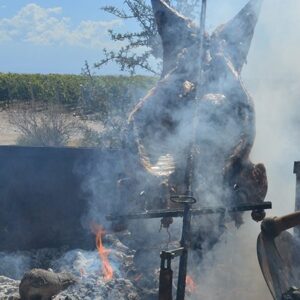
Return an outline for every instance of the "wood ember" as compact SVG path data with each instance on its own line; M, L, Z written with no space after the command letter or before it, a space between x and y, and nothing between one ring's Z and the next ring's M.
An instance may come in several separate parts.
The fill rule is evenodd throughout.
M113 300L117 299L122 300L153 300L157 298L156 280L151 283L144 284L142 279L139 283L138 273L134 264L133 256L135 252L123 244L115 235L110 234L106 236L105 241L109 246L110 252L109 256L114 269L114 276L112 280L106 283L101 273L101 263L98 256L97 251L92 251L74 250L62 253L61 249L45 249L23 252L7 254L7 257L20 257L20 269L16 273L16 266L7 262L8 261L12 262L12 259L6 259L6 273L10 274L14 278L18 277L20 273L24 273L30 269L40 265L51 267L56 272L68 272L77 278L77 283L69 287L51 299L56 300L73 300L86 299ZM16 279L12 279L4 276L0 276L0 300L20 300L19 289L20 281ZM0 263L5 257L4 252L0 256ZM37 260L47 258L46 262ZM34 256L34 260L28 257L29 255ZM26 264L22 265L22 261L26 261ZM49 257L51 252L52 259ZM12 267L13 271L9 269Z
M15 300L20 299L19 294L19 285L20 281L15 280L2 276L0 276L0 299L3 300Z

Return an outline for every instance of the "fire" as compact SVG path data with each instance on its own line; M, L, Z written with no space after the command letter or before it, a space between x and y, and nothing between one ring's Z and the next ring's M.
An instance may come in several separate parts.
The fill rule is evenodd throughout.
M189 275L187 275L186 278L186 286L187 292L191 294L196 292L197 286L195 282L191 276Z
M102 263L102 270L105 283L113 279L113 269L109 261L108 254L109 256L110 251L111 250L107 249L103 246L102 239L105 233L105 231L102 227L98 225L94 225L93 224L92 229L96 236L96 245L100 259Z
M85 276L86 276L86 272L84 268L80 268L80 270L79 270L81 278Z
M134 282L135 280L136 282L140 280L143 276L144 275L140 274L138 275L134 278Z

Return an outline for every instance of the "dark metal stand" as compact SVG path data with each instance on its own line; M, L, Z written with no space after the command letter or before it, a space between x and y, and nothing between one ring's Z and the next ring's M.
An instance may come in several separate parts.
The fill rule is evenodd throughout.
M188 250L190 242L191 222L191 216L192 218L191 209L192 204L196 203L196 199L191 196L180 196L178 197L172 197L171 200L176 203L182 203L184 206L182 233L181 241L180 242L182 251L181 252L179 266L178 280L177 291L177 299L184 299L185 295L186 282L187 270L188 254Z
M173 272L171 266L171 261L176 257L180 257L178 278L177 293L176 300L184 300L185 296L186 278L187 272L188 252L190 241L191 223L191 219L194 215L221 214L228 212L235 212L252 211L261 212L267 209L271 209L272 205L271 202L266 202L259 204L252 204L227 208L225 207L221 207L197 209L192 209L192 205L197 202L193 196L180 195L178 196L172 196L171 199L173 202L180 203L184 206L184 209L170 210L162 210L139 213L134 213L126 215L110 215L105 218L110 221L121 221L137 219L146 219L172 217L183 217L182 234L180 244L180 248L174 250L162 251L160 255L161 259L161 264L159 282L159 300L172 300L172 292Z
M295 211L299 211L300 209L300 162L298 161L294 163L294 174L296 174L296 189L295 206ZM297 237L300 238L300 227L299 225L294 228L294 232Z

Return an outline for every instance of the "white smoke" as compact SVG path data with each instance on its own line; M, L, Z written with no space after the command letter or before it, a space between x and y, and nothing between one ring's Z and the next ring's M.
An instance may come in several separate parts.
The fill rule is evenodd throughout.
M256 141L253 153L253 159L263 161L266 165L268 171L269 187L268 200L273 201L274 214L285 214L293 211L295 195L295 176L293 172L293 162L300 159L298 136L300 114L298 101L300 94L298 83L300 72L298 55L300 47L300 35L298 30L300 23L300 3L296 0L283 1L265 0L254 38L251 51L248 60L248 65L245 69L243 76L255 100L257 121L257 130Z
M273 209L267 212L268 216L281 215L293 212L295 203L295 176L293 172L294 161L300 160L299 145L299 127L300 113L298 100L300 96L300 89L298 81L300 71L298 55L300 47L300 35L298 29L300 25L300 2L296 0L283 1L275 0L265 0L262 9L251 46L247 64L241 74L246 86L253 98L256 110L256 138L251 157L251 161L264 163L267 170L269 188L266 200L273 202ZM199 293L192 299L199 299L205 295L205 299L272 299L259 268L256 255L256 239L260 230L259 225L247 217L244 224L239 230L231 229L228 235L204 258L204 264L195 269ZM234 1L216 1L210 4L208 17L214 13L214 17L208 20L209 24L219 24L219 19L225 21L240 9L247 1L238 0ZM220 9L213 10L216 6Z
M248 58L248 64L241 75L254 100L256 109L256 140L252 154L252 161L265 163L267 169L269 184L268 200L273 202L274 210L269 215L278 215L291 212L294 207L295 176L292 172L294 160L300 159L297 155L297 119L297 98L298 94L297 81L298 74L297 63L297 49L300 49L300 35L295 33L300 21L300 4L295 0L282 2L278 0L266 0L263 6ZM196 255L190 255L190 261L189 272L193 275L198 287L198 292L188 298L195 299L203 298L212 300L219 299L225 300L234 299L272 299L259 268L256 255L256 239L260 231L259 224L253 223L248 212L245 218L245 224L238 230L229 224L228 232L212 250L205 255L203 263L199 263ZM227 1L217 0L208 2L208 28L210 32L218 25L232 18L248 2L244 0ZM156 234L159 228L159 221L142 221L132 222L131 227L135 227L135 239L142 244L146 234L146 238L151 240L150 232ZM111 187L104 191L97 180L88 185L94 192L92 196L96 203L101 203L101 207L97 208L93 205L93 212L103 217L107 211L100 200L100 195L109 194ZM162 235L152 241L161 245L166 237ZM153 257L150 263L158 267L159 260L157 248L157 257ZM171 237L180 236L176 230ZM106 176L111 180L109 168ZM138 227L142 233L137 232Z
M298 55L300 47L300 35L298 31L300 20L300 5L299 0L265 0L257 26L248 58L248 64L244 69L242 75L246 86L253 97L256 109L256 139L252 155L252 161L265 163L267 169L269 185L267 200L272 201L274 209L267 215L282 215L293 211L295 195L295 176L292 172L294 161L300 159L298 152L298 135L300 116L299 104L297 102L300 89L297 84L300 73ZM253 222L247 212L245 219L245 223L238 231L230 223L228 234L223 236L221 242L215 246L213 250L204 257L204 264L198 264L197 257L190 255L190 262L189 271L193 275L198 287L198 293L189 297L194 300L204 298L210 300L244 299L248 300L257 299L272 299L259 268L256 256L256 239L260 230L259 225ZM208 26L209 30L233 17L243 6L248 1L244 0L210 0L208 4ZM93 197L98 200L100 195L110 195L110 187L106 190L99 189L98 181L88 183L93 192ZM104 219L106 208L102 206L93 212ZM159 227L152 222L148 224L154 231L158 231ZM17 278L21 275L19 270L13 270ZM140 222L134 223L143 230ZM109 172L108 168L106 177L110 179ZM96 259L95 252L90 259ZM6 260L11 264L11 260L8 256ZM177 236L178 232L174 232L173 237ZM162 239L168 239L164 234ZM69 260L69 255L64 258Z

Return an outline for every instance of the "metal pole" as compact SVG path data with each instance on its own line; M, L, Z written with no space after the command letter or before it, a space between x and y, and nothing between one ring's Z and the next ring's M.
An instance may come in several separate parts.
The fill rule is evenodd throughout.
M182 233L181 242L181 247L184 247L183 252L180 258L179 267L178 279L177 292L177 300L184 300L185 296L186 281L187 271L188 253L188 249L190 241L190 237L191 217L191 204L187 203L185 203L183 221Z
M200 38L202 39L202 48L203 46L203 39L205 31L205 27L206 13L207 0L202 0L201 16L200 19L200 36L201 34Z
M200 18L199 29L199 55L200 59L199 64L198 83L197 88L197 98L200 94L201 92L201 88L203 73L202 75L203 69L202 67L203 63L204 44L205 28L206 14L207 0L202 0L201 14Z
M129 220L144 219L162 218L167 217L165 218L174 217L184 217L184 210L180 209L171 210L169 209L165 209L163 210L157 210L145 212L141 212L133 213L125 215L110 215L106 216L106 220L111 221L115 221L119 222L122 221L124 222ZM223 214L226 212L234 213L235 212L243 212L247 211L271 209L273 204L270 202L264 202L257 204L251 204L251 203L240 206L227 207L204 207L200 209L191 209L192 216L199 216L213 214ZM181 202L176 202L179 203Z
M195 153L197 125L197 117L198 113L197 106L198 97L202 91L201 84L202 86L202 73L204 42L205 27L206 9L207 0L202 0L201 15L200 17L199 46L200 61L199 66L198 80L195 103L196 107L194 111L193 122L193 126L192 139L187 159L186 174L185 173L186 196L193 197L194 166L195 162ZM188 251L190 240L191 216L191 203L184 203L183 227L182 229L181 246L184 250L180 258L177 291L177 300L184 300L185 298L186 279L187 273Z
M295 205L295 211L299 211L300 209L300 162L298 161L294 163L294 174L296 174L296 188ZM297 237L300 238L300 226L296 226L294 229L294 232Z
M204 44L205 26L206 12L207 0L202 0L201 14L200 18L199 31L199 59L200 57L198 68L198 74L196 91L195 108L193 116L192 137L191 142L189 147L189 151L187 159L187 163L185 176L186 194L188 196L193 196L193 189L192 187L194 174L195 152L197 127L198 115L199 106L198 103L200 97L203 92L202 88L203 68L202 69L203 62Z
M171 254L169 257L165 257L164 253L162 253L161 256L160 277L159 275L159 300L172 300L172 296L173 272L171 268L171 261L172 259Z

